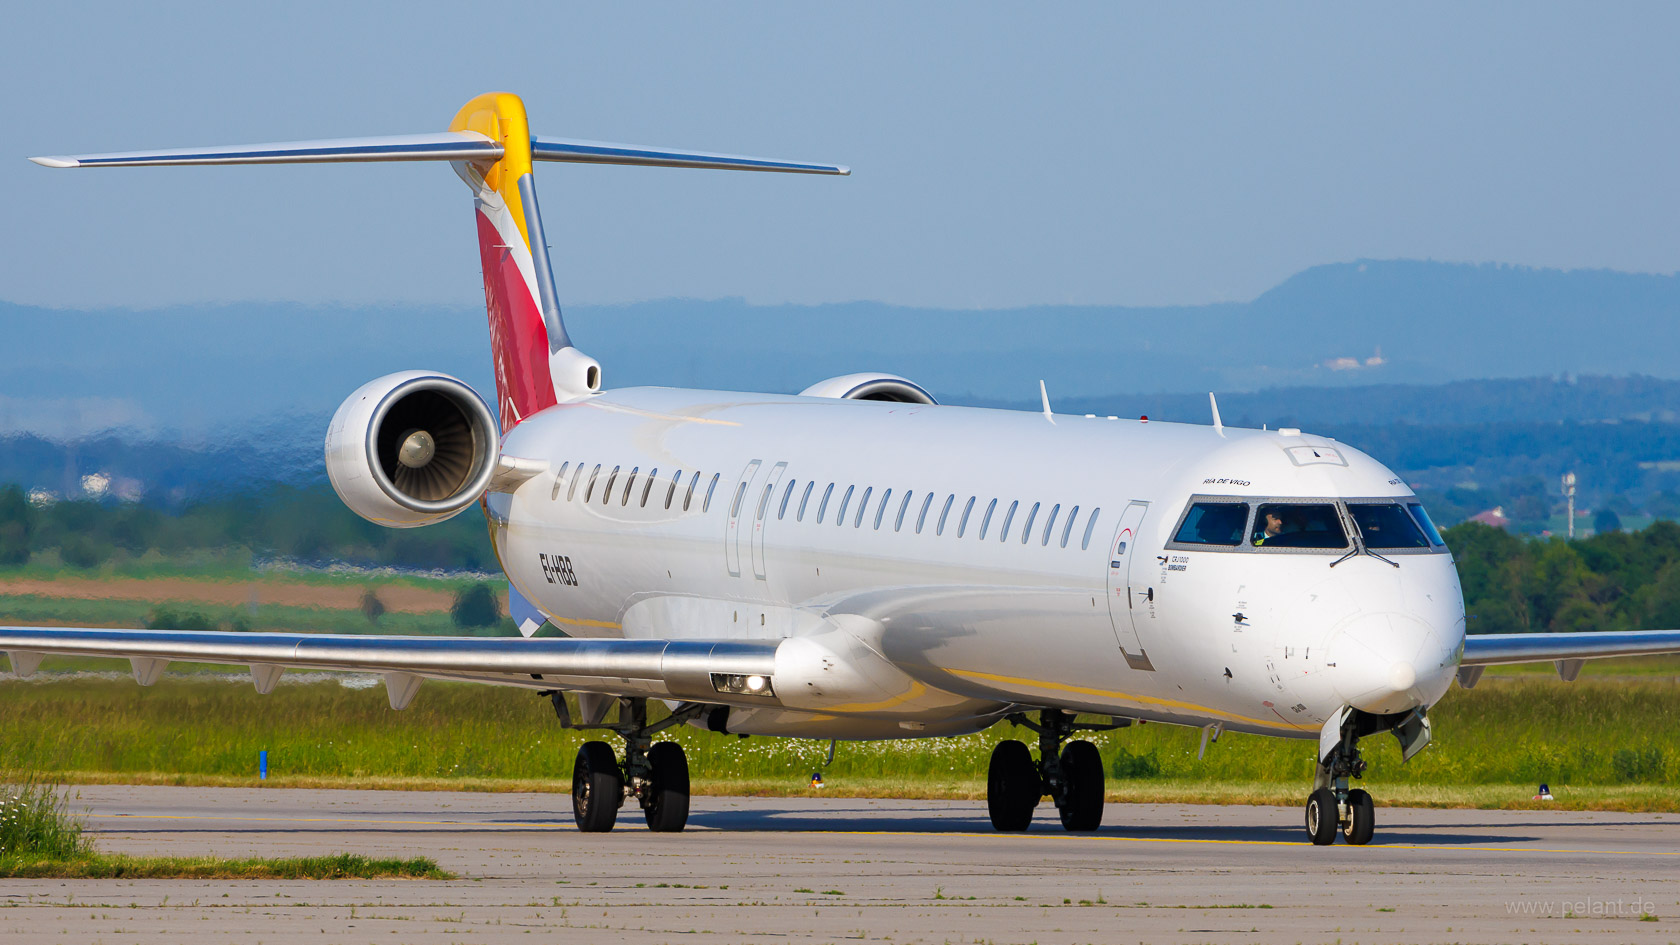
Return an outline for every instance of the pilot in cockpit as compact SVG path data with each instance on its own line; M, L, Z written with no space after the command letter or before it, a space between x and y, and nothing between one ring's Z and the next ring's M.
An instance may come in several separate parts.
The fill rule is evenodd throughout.
M1258 529L1253 541L1254 546L1262 546L1269 540L1275 538L1284 532L1284 521L1279 511L1275 509L1262 509L1263 527Z

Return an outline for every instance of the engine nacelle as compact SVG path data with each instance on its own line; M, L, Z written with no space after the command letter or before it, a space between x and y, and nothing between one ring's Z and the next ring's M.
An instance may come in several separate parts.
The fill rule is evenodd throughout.
M346 399L333 416L325 441L326 468L333 487L346 506L365 519L391 527L415 527L445 520L474 504L487 489L495 471L499 449L495 418L475 390L456 378L432 372L410 371L387 375L363 385Z
M806 396L933 405L938 403L931 394L919 385L905 378L896 375L873 373L858 373L831 378L817 383L801 391L801 396Z

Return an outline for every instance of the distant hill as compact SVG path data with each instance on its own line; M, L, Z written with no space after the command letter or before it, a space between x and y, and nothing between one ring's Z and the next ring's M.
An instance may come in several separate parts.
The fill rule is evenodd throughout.
M1680 380L1680 277L1401 261L1366 261L1314 267L1247 303L1151 308L1048 306L983 312L918 309L863 302L815 306L751 306L737 300L672 300L567 309L568 325L581 346L602 361L609 386L649 384L793 392L824 377L861 370L884 370L912 377L948 401L1024 402L1034 398L1041 377L1059 403L1128 400L1121 395L1223 393L1233 422L1245 415L1239 392L1304 387L1438 384L1479 379L1601 374ZM488 391L490 383L485 320L481 309L299 306L280 302L148 311L69 311L0 304L0 431L33 431L62 436L113 428L143 435L174 431L214 437L271 415L323 416L360 383L381 373L415 367L449 371ZM1376 393L1364 399L1371 421L1396 414ZM1528 410L1526 393L1504 388L1511 411ZM1254 402L1256 412L1273 412L1269 393ZM1473 399L1493 392L1458 388Z

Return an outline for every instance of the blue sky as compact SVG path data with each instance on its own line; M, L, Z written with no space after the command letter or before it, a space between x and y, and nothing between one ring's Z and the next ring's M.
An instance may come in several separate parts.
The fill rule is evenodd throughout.
M1679 267L1680 7L1636 4L1312 5L739 4L619 5L502 4L473 15L464 3L18 4L7 11L7 52L0 60L0 183L8 206L0 230L0 299L58 306L163 305L244 299L473 305L482 299L467 190L439 165L51 171L24 162L32 154L437 130L474 93L501 89L524 95L538 133L843 162L856 169L851 179L543 165L538 180L564 302L608 303L670 297L740 297L759 303L859 300L954 308L1047 304L1178 304L1250 298L1309 265L1360 258L1411 258L1669 273Z

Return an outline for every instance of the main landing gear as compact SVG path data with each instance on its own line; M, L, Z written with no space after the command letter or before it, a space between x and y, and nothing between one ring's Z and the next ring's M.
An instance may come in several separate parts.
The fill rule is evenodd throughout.
M548 692L563 725L567 728L612 730L624 738L627 745L622 763L607 741L586 741L580 748L574 764L572 799L575 822L581 832L606 832L614 828L620 808L633 796L640 803L649 829L658 832L682 831L689 812L690 784L688 761L681 745L672 741L652 742L652 735L701 715L705 706L683 704L662 722L648 725L646 698L621 698L618 722L610 724L573 724L561 691Z
M1076 731L1106 731L1132 724L1129 719L1105 724L1076 724L1074 715L1057 709L1040 710L1038 722L1019 712L1007 717L1009 721L1039 733L1040 758L1036 763L1025 743L1008 739L996 745L989 764L987 796L989 816L995 829L1006 832L1025 832L1043 795L1052 797L1065 830L1088 833L1100 828L1104 801L1104 770L1097 748L1089 741L1077 740L1061 745Z

